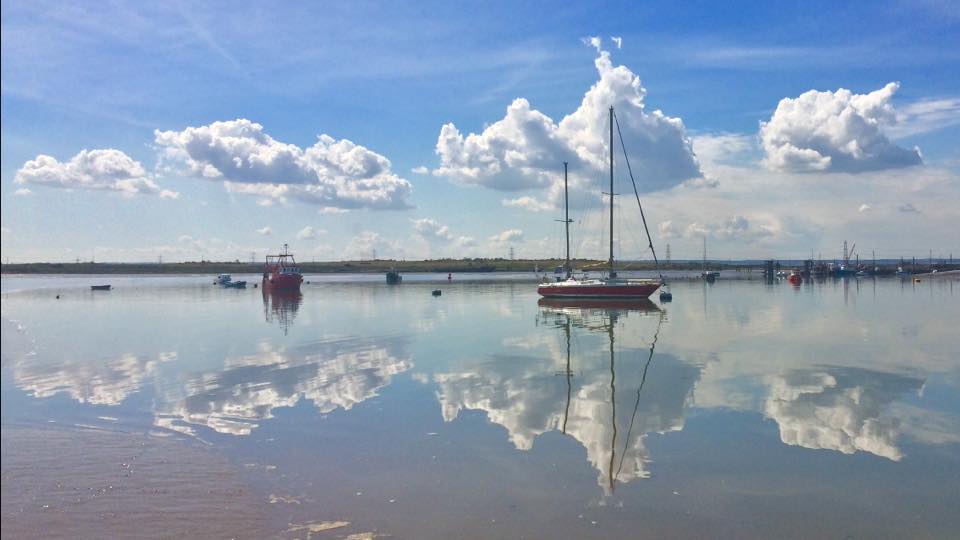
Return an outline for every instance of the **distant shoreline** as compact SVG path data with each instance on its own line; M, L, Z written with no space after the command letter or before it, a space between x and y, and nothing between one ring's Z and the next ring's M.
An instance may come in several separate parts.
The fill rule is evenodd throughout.
M476 273L499 272L553 272L554 268L563 264L562 260L553 259L521 260L497 259L438 259L417 261L376 260L298 263L303 273L311 274L362 273L383 273L393 268L403 273ZM263 272L263 263L202 261L178 263L24 263L0 265L3 274L63 274L86 275L121 274L258 274ZM708 261L706 267L711 270L760 271L764 261ZM942 272L960 270L960 264L918 262L914 265L905 263L904 268L908 273L923 274L935 270ZM675 261L660 264L660 270L681 271L702 271L702 261ZM621 270L651 271L657 269L652 261L618 261L617 268ZM606 269L606 261L577 259L571 262L574 268L595 271ZM900 261L877 261L877 275L896 273ZM796 260L781 260L780 264L786 269L798 265Z
M376 260L319 262L299 262L298 266L303 273L313 274L360 273L385 273L392 268L404 273L443 273L534 272L535 268L542 272L552 272L556 266L562 265L563 261L551 260L466 259L439 259L416 261ZM258 274L264 271L264 263L203 261L178 263L23 263L2 265L2 274L217 274L221 273L242 274ZM632 270L654 270L653 261L641 261L632 263L624 262L617 265ZM605 267L605 261L577 260L572 262L575 268L601 269ZM701 263L670 264L670 269L689 270L700 269Z

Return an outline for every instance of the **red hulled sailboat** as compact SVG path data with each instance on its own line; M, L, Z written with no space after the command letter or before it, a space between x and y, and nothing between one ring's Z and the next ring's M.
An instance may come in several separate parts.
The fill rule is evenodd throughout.
M579 278L574 276L570 263L569 240L569 208L567 198L567 163L564 164L565 198L565 214L566 234L566 258L564 277L558 277L556 282L542 283L538 288L538 292L542 297L551 298L580 299L584 298L603 299L646 299L664 284L662 279L619 278L614 268L614 259L613 218L614 214L613 195L614 191L613 158L614 137L613 139L614 115L613 107L610 107L610 249L607 276L593 279ZM647 235L651 251L654 251L648 230ZM643 222L646 230L645 216Z

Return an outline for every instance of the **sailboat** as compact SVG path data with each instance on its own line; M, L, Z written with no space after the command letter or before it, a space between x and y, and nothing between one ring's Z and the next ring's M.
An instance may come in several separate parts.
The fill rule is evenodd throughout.
M609 110L610 124L610 249L608 263L608 276L592 279L579 279L574 276L570 267L569 240L569 208L567 198L567 182L565 162L565 219L567 239L566 265L566 279L541 284L538 288L538 293L542 296L550 298L603 298L646 299L664 284L662 279L619 278L614 267L614 203L613 199L614 187L613 163L614 159L614 110L611 106ZM647 236L650 241L649 230ZM644 226L646 230L645 217ZM652 240L650 246L652 251Z
M721 272L717 271L707 271L707 266L706 235L703 238L703 257L701 277L708 283L714 283Z

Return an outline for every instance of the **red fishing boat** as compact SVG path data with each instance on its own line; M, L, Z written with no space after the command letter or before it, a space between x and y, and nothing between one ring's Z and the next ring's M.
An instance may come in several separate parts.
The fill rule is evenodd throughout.
M798 285L802 284L803 279L801 274L799 270L793 269L790 273L787 279L790 284L794 285Z
M567 231L567 251L565 268L566 272L566 280L558 276L555 282L542 283L538 288L538 292L542 297L574 299L578 298L639 299L646 299L663 285L663 279L653 279L619 278L614 268L614 230L613 226L614 206L613 202L614 184L613 164L614 160L613 150L614 146L613 130L615 120L613 106L609 108L610 119L610 249L607 273L605 277L591 279L575 277L570 266L569 243L569 217L566 193L567 189L566 166L565 162L565 220ZM656 262L656 257L648 229L647 232L649 246ZM634 189L639 207L639 196L634 183ZM646 222L641 209L645 231Z
M264 289L287 290L298 290L303 280L302 274L292 254L289 253L287 244L284 244L284 249L283 253L276 255L266 255L266 265L263 277L262 285Z

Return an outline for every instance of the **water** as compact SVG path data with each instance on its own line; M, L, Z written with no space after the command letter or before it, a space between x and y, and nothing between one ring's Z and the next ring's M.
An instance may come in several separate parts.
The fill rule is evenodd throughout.
M793 286L752 281L682 282L673 285L673 303L569 304L538 302L534 285L502 277L447 280L425 275L393 287L358 276L314 277L296 297L215 288L210 277L3 277L3 528L28 536L82 535L165 536L176 526L203 536L290 537L339 537L354 533L387 534L400 538L819 537L953 537L960 526L960 349L958 284L948 281L850 280ZM112 292L92 292L89 284L113 282Z

